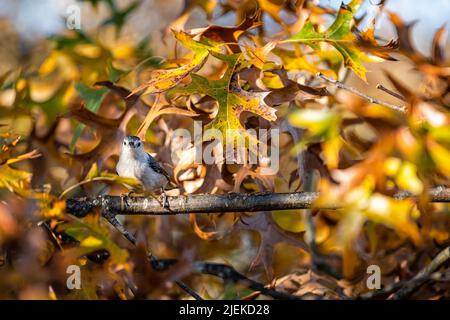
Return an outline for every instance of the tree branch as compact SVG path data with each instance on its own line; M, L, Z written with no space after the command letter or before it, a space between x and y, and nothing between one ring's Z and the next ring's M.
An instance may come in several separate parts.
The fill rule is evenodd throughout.
M406 102L406 99L400 94L389 89L385 87L381 84L377 84L376 88L387 93L392 96L396 98L405 102Z
M390 284L384 288L377 290L368 292L360 295L358 298L366 300L379 299L384 299L390 296L389 300L394 300L407 299L412 293L418 289L429 280L439 281L444 278L444 274L439 272L434 272L439 268L448 260L450 259L450 247L447 247L441 251L433 260L411 279L405 280Z
M327 77L321 73L320 72L316 74L316 76L332 84L341 89L343 89L353 93L367 100L372 103L382 105L394 110L398 112L405 113L405 106L401 106L389 103L372 97L360 91L353 87L347 85L337 80L332 79Z
M412 279L405 282L401 289L394 294L391 299L394 300L399 300L408 298L411 294L422 286L426 281L430 279L431 274L433 273L440 267L448 260L450 259L450 247L446 247L445 249L440 252L437 256Z
M168 215L194 213L214 213L237 212L248 212L282 210L297 209L306 209L311 208L314 202L319 196L319 192L296 192L294 193L255 193L251 194L241 193L230 193L218 195L213 194L191 195L184 195L173 197L167 197L169 207L164 208L158 200L151 197L130 197L110 196L106 195L93 198L74 198L66 200L66 211L71 214L78 217L83 217L95 208L99 208L116 214L133 215ZM437 187L428 191L431 202L450 202L450 188L446 187ZM394 198L398 199L413 198L418 197L406 191L402 191L395 194ZM337 203L328 203L320 209L337 209L342 206Z
M311 208L312 204L320 195L316 192L299 192L295 193L267 193L253 194L231 193L220 195L197 195L168 197L169 208L164 208L158 200L153 198L139 197L102 196L94 198L79 198L66 200L66 212L81 218L95 208L101 209L103 217L109 221L118 231L132 243L136 245L136 238L114 217L119 214L167 215L188 213L225 212L238 212L270 210L304 209ZM194 261L192 265L193 270L199 273L217 276L228 282L237 283L276 299L300 299L297 296L277 291L249 278L235 270L232 266L223 264ZM430 200L434 202L450 202L450 188L438 187L428 191ZM175 259L159 259L149 253L149 260L154 270L165 270L179 261ZM202 299L198 294L179 280L175 282L184 290L196 299ZM432 263L428 269L426 276L435 271L434 265L441 265L447 259L448 251L447 247L445 259L436 258L437 263ZM417 197L407 192L399 192L393 196L398 199ZM424 275L410 281L421 286ZM339 209L339 204L331 203L325 207L331 209Z

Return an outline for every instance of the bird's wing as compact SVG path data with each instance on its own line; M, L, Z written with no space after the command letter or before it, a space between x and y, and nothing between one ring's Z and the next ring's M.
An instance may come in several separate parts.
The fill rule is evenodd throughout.
M148 155L148 163L151 169L158 173L164 175L170 182L170 176L150 154L146 154Z

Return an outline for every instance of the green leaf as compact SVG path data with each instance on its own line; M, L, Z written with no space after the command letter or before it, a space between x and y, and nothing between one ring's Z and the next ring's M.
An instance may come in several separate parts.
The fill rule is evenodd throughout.
M222 137L225 137L233 142L242 134L246 135L244 129L239 120L239 116L241 112L246 111L259 115L270 121L276 120L275 109L265 104L264 99L268 92L248 92L241 89L233 77L234 73L242 54L225 55L218 53L212 53L213 56L225 62L228 66L227 70L220 80L210 80L195 74L191 74L192 79L191 83L183 87L178 87L173 89L168 92L169 96L177 94L186 95L199 94L203 94L213 98L217 101L219 108L217 115L205 128L206 130L211 129L217 129L222 133ZM206 136L206 140L211 139Z
M96 89L88 87L78 81L75 85L75 88L80 96L85 102L86 108L93 112L97 112L108 90L105 88ZM77 141L81 135L85 127L85 124L79 124L75 130L72 140L70 144L70 149L73 153L75 145Z
M365 73L366 71L361 59L363 53L356 47L355 43L356 37L351 31L351 24L354 14L359 6L360 0L353 0L348 6L342 5L334 22L325 32L317 32L312 24L309 20L297 34L283 42L298 42L306 44L318 52L320 49L319 43L324 42L328 43L334 47L343 57L345 66L350 68L360 77L364 80L366 80Z

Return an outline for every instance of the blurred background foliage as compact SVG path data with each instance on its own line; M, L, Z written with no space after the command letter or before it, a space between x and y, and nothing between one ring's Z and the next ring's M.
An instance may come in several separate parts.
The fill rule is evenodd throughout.
M406 1L335 1L267 0L181 0L151 1L88 0L84 1L0 1L4 11L0 44L0 137L2 145L0 171L0 297L18 299L91 299L190 298L172 283L181 277L203 297L220 299L265 298L239 285L229 284L211 276L195 275L182 265L162 274L144 266L142 247L134 248L94 212L81 220L64 213L65 198L106 194L121 195L134 180L118 177L114 170L123 137L127 134L138 134L188 195L195 193L321 191L321 196L312 210L299 210L235 214L144 217L135 216L122 219L126 227L139 238L146 248L160 257L177 257L183 261L204 260L229 264L250 277L301 297L326 298L356 297L366 291L367 265L376 264L381 267L383 286L413 277L436 253L450 243L449 205L429 202L426 189L450 183L450 147L448 30L436 24L450 16L450 8L446 0L420 11L418 26L408 22L415 13ZM280 128L280 170L268 176L260 173L267 163L254 165L222 164L206 165L194 164L193 148L183 149L173 130L180 128L192 129L194 120L201 120L205 128ZM335 272L312 269L310 249L305 243L306 218L312 216L316 230L314 242L320 255ZM337 88L315 75L319 72L405 111L398 111ZM418 298L449 298L448 281L441 281L414 293ZM66 286L66 268L73 263L82 266L82 290L69 291ZM66 30L64 14L71 3L81 7L81 30ZM394 200L393 195L401 189L419 195L418 200ZM320 205L331 201L341 203L341 210L322 210ZM376 88L378 83L397 93L397 97ZM416 29L424 21L429 29ZM224 89L219 94L212 87Z

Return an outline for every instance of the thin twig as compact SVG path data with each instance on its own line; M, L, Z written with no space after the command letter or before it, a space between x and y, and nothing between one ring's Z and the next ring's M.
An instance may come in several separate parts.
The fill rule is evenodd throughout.
M439 253L432 261L432 262L422 269L416 276L411 279L394 283L389 285L384 288L366 293L359 296L360 299L368 300L377 299L384 299L392 295L391 300L407 299L409 296L426 282L430 280L437 281L443 279L443 273L435 272L443 263L450 259L450 247L447 247Z
M400 289L403 284L402 282L395 282L397 283L392 283L381 289L367 292L367 293L362 294L357 298L364 300L380 300L385 299L394 292Z
M387 93L392 96L396 98L405 102L406 102L406 100L404 96L385 87L381 84L377 84L376 88Z
M321 73L320 72L316 74L316 76L332 84L341 89L343 89L353 93L367 100L372 103L382 105L392 109L393 110L403 113L406 111L405 106L401 106L389 103L372 97L360 91L353 87L347 85L337 80L332 79L327 77Z
M182 281L178 280L176 280L175 283L183 290L190 295L196 300L205 300L191 288Z
M109 210L105 209L107 210L102 210L102 216L114 227L130 242L134 245L136 245L137 241L134 235L133 235L117 220L116 215L112 210Z
M306 209L311 208L319 196L319 192L295 192L293 193L230 193L218 195L214 194L190 195L184 195L172 197L167 197L168 207L163 207L159 201L151 197L127 197L125 202L121 196L100 196L93 198L74 198L66 200L66 211L71 214L80 217L84 216L95 208L99 208L105 210L110 210L117 214L132 215L169 215L195 213L216 213L249 212L282 210L297 209ZM446 187L436 187L428 191L430 202L450 202L450 188ZM394 199L416 198L418 196L405 191L401 191L393 195ZM342 203L336 203L330 202L317 209L338 209L342 207Z
M413 278L405 283L400 290L395 293L391 298L393 300L397 300L404 299L408 297L415 291L420 287L429 279L431 274L435 272L440 266L450 259L450 247L447 247L439 253L436 257Z

